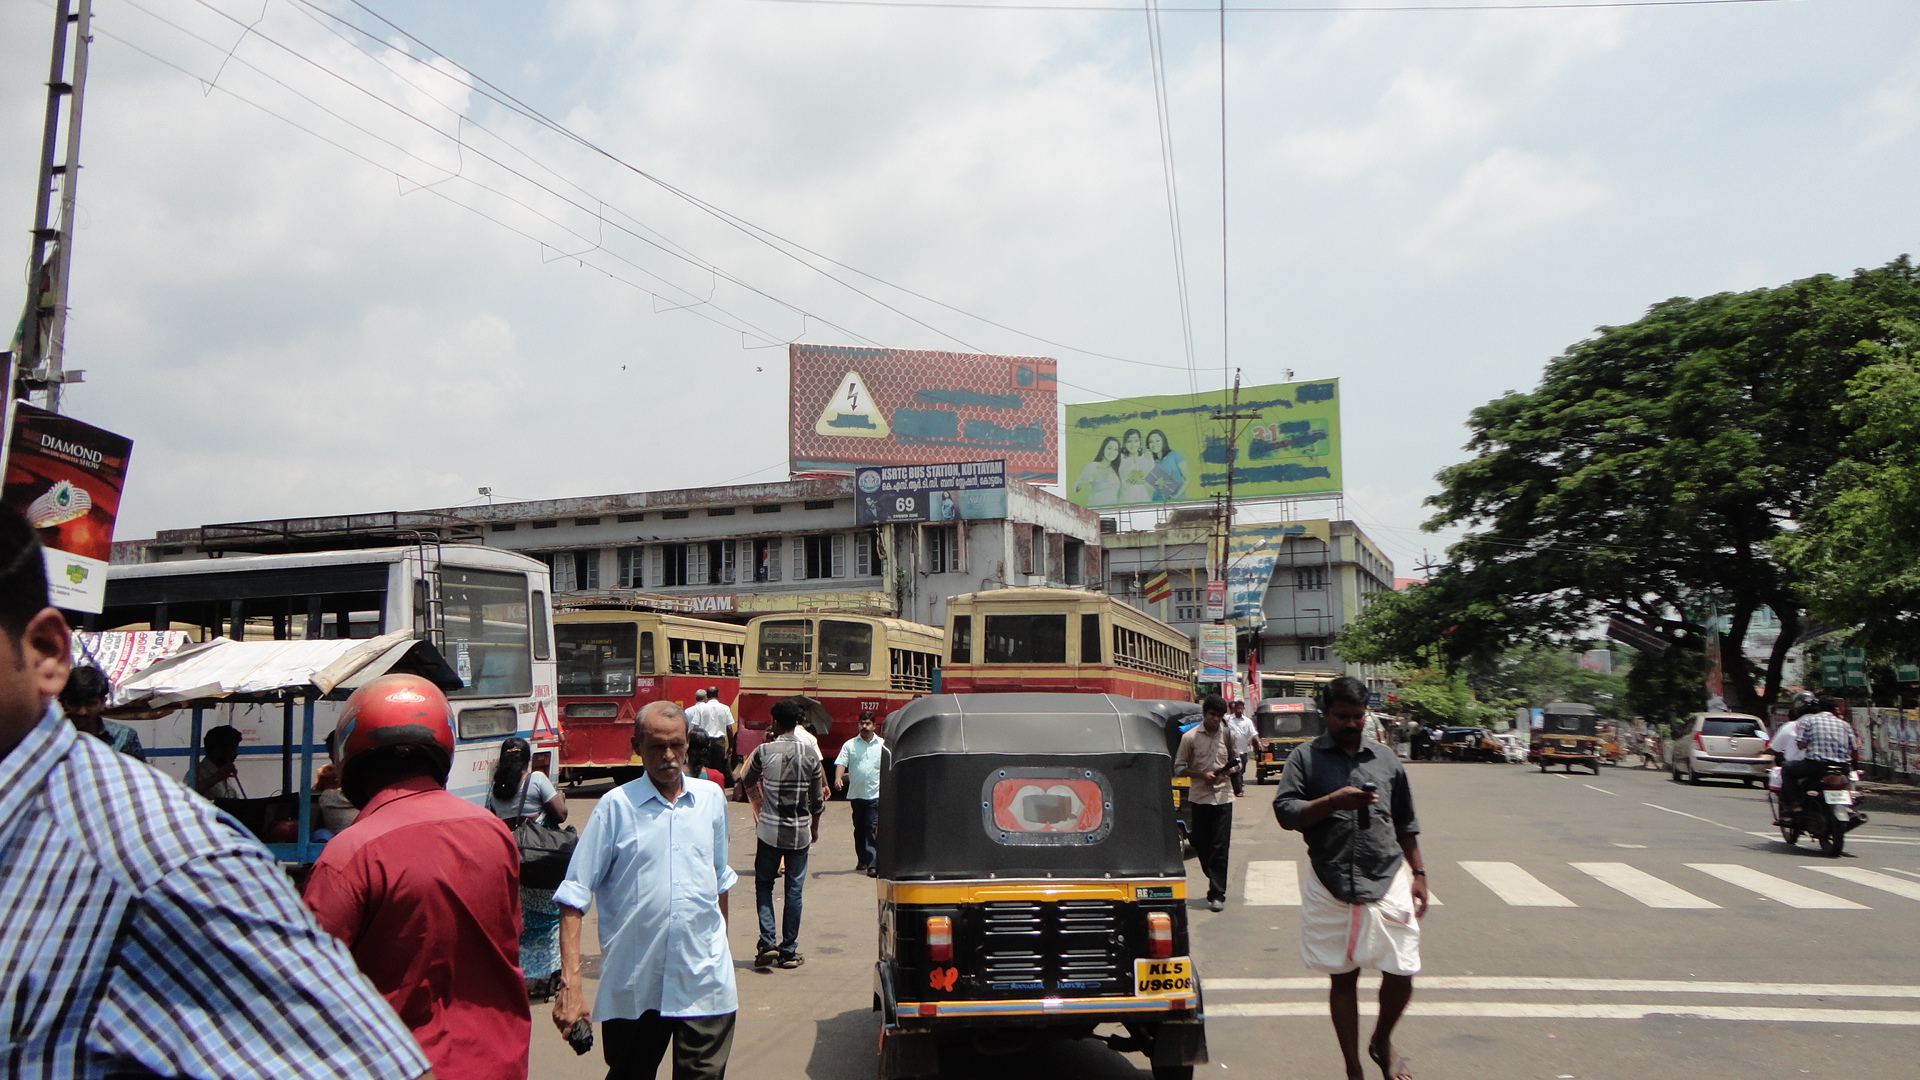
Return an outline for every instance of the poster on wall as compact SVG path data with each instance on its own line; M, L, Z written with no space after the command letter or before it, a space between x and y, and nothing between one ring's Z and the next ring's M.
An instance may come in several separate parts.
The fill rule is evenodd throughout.
M986 461L863 468L856 471L856 523L862 525L913 522L937 522L957 519L982 520L1006 518L1005 461Z
M1086 508L1118 508L1205 501L1226 491L1228 423L1212 419L1228 404L1220 391L1199 394L1132 398L1066 405L1065 475L1069 500ZM1342 490L1338 379L1242 387L1237 410L1256 419L1238 421L1234 473L1235 496L1249 498L1331 493Z
M1199 681L1207 683L1223 683L1233 679L1235 675L1233 654L1235 642L1235 629L1231 626L1207 624L1199 627L1199 658L1201 669Z
M1279 553L1288 538L1314 538L1325 544L1330 542L1330 521L1321 519L1308 521L1235 524L1228 538L1228 573L1225 617L1239 626L1257 629L1265 624L1265 602Z
M77 612L98 613L103 609L105 581L117 511L132 446L131 439L21 402L15 404L13 435L0 499L24 515L43 543L50 601L57 607Z
M873 348L792 344L790 350L789 430L791 470L796 473L847 473L863 467L1003 460L1007 477L1042 484L1058 482L1058 452L1056 362L1049 358Z

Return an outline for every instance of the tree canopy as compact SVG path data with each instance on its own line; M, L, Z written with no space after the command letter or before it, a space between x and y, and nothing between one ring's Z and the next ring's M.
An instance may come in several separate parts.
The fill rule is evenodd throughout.
M1821 275L1774 288L1658 303L1633 325L1603 328L1549 363L1536 391L1507 394L1470 414L1469 460L1441 471L1428 528L1467 527L1429 584L1372 603L1341 639L1342 653L1355 659L1486 663L1516 645L1583 638L1608 619L1626 620L1674 649L1700 656L1714 611L1728 621L1722 649L1729 705L1756 712L1779 691L1785 653L1800 636L1804 609L1801 573L1776 553L1775 546L1840 480L1850 436L1842 406L1871 387L1855 383L1870 368L1904 356L1905 331L1920 314L1920 273L1906 257L1844 278ZM1759 679L1740 649L1752 617L1766 607L1778 614L1782 633ZM1669 677L1686 666L1684 655L1651 667Z

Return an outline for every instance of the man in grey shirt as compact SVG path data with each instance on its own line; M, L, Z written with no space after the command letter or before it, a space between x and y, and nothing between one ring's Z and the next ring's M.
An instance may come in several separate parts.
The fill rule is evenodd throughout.
M805 963L796 946L803 910L802 893L811 843L816 841L825 798L821 759L812 746L795 737L795 730L812 702L802 695L777 700L770 710L775 736L755 749L749 759L741 784L759 795L756 832L755 889L760 933L754 966L796 968ZM776 947L772 882L784 870L786 882L779 942Z
M1427 914L1428 894L1412 798L1405 770L1389 747L1366 739L1368 690L1359 680L1343 676L1330 682L1323 707L1327 732L1293 751L1285 767L1273 807L1281 827L1304 833L1313 870L1302 883L1302 956L1307 967L1331 975L1330 1010L1350 1078L1365 1075L1359 1051L1358 976L1362 966L1380 971L1379 1018L1366 1052L1390 1080L1411 1076L1408 1060L1393 1049L1391 1035L1412 996L1414 975L1419 971L1419 922Z

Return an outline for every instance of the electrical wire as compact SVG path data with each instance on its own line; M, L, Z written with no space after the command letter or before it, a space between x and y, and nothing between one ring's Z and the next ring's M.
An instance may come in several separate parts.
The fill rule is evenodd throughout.
M1250 6L1229 8L1236 13L1322 14L1505 11L1561 10L1714 6L1801 2L1797 0L1591 0L1584 2L1485 4L1313 6ZM833 6L1001 11L1084 12L1132 12L1130 7L1100 5L1006 4L951 2L943 0L758 0L758 2ZM1217 7L1166 7L1162 11L1181 14L1216 14Z

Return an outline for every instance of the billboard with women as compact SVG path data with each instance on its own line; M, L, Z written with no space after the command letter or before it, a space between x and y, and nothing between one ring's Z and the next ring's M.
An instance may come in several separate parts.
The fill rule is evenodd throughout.
M1066 406L1066 467L1062 476L1069 500L1078 505L1099 509L1204 501L1226 491L1228 461L1233 460L1235 493L1240 499L1330 493L1342 490L1338 379L1241 387L1238 408L1239 420L1236 453L1228 454L1228 422L1214 418L1228 411L1231 397L1220 392L1121 399Z

